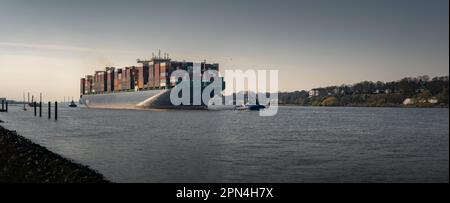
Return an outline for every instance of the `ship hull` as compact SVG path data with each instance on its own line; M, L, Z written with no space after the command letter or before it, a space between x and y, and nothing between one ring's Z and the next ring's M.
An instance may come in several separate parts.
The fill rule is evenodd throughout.
M165 109L204 109L208 108L204 105L184 105L176 106L171 103L170 98L170 90L166 89L162 90L152 90L138 91L122 92L118 92L103 94L95 94L83 95L80 100L80 102L89 108L99 108L122 109L144 109L148 108Z

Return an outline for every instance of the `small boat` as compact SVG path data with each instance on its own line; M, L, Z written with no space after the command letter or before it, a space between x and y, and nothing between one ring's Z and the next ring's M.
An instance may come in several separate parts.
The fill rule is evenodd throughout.
M36 107L34 106L38 107L40 105L38 103L34 101L34 94L32 97L31 102L29 102L29 94L28 96L28 106L31 107Z
M256 104L254 104L248 105L250 104L238 106L237 105L236 110L245 110L254 111L258 111L262 109L264 109L267 107L258 103L260 102L257 99Z
M77 107L77 106L73 100L72 100L69 106L69 107L73 108Z
M235 110L243 111L244 110L248 110L248 107L247 106L243 104L244 105L237 106L236 105Z
M247 106L249 110L254 111L258 111L262 109L265 109L266 107L266 106L258 104L254 104L256 105L249 105Z

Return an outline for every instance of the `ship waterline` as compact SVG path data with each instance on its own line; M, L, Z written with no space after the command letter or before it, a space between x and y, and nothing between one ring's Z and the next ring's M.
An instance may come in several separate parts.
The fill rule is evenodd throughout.
M138 108L138 104L160 93L165 90L149 90L147 91L125 92L120 92L105 94L97 94L83 95L80 100L80 102L90 108Z
M207 105L183 105L177 106L172 104L170 97L171 89L163 89L159 90L132 91L126 92L117 92L105 94L97 94L83 95L80 100L80 102L89 108L95 108L118 109L147 109L151 108L156 109L207 109Z

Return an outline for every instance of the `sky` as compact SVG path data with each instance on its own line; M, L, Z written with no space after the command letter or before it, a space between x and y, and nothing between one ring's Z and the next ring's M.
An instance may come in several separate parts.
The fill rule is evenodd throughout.
M449 0L280 0L163 0L157 1L123 0L0 0L0 96L21 100L23 92L31 92L36 95L43 91L44 99L61 101L64 96L79 97L79 78L108 66L120 67L136 65L136 58L148 58L159 49L170 54L171 58L177 60L218 62L222 71L226 69L279 69L279 91L307 90L317 87L354 83L365 80L376 81L394 81L404 77L424 75L439 76L449 75Z

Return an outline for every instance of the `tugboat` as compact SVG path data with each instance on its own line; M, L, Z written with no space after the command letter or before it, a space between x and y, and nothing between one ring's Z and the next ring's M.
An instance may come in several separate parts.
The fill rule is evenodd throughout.
M258 111L262 109L264 109L267 107L258 103L260 102L257 100L256 99L256 104L254 105L247 105L248 110L253 111Z
M69 107L73 108L77 107L77 106L73 100L72 100L69 106Z
M245 110L254 111L258 111L262 109L264 109L267 107L265 106L260 104L258 100L257 99L256 104L250 105L249 104L236 107L236 110Z

